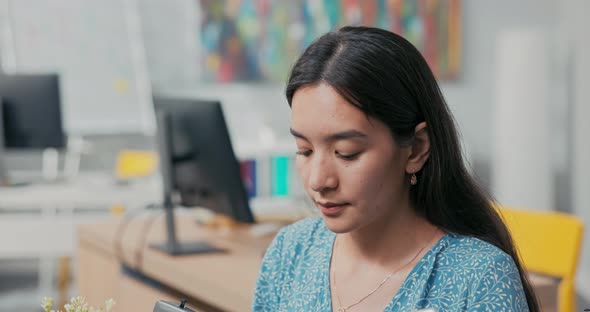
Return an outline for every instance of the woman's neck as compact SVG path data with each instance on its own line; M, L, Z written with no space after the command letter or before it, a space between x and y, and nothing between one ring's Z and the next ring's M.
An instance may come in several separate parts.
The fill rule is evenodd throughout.
M367 263L390 266L405 261L410 257L414 255L424 246L429 243L437 230L435 226L431 224L424 218L417 215L414 209L408 205L405 207L396 207L389 213L379 217L355 231L344 234L339 234L338 238L340 247L351 259L356 259L361 263Z

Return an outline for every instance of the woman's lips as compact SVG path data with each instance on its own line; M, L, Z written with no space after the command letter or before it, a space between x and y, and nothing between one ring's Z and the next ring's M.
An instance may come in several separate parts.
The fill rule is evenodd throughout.
M317 205L320 209L322 213L323 214L327 216L336 216L340 214L349 205L348 203L344 203L322 202L316 202Z

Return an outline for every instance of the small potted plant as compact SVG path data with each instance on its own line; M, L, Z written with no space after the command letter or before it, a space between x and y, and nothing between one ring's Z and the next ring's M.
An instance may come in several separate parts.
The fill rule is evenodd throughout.
M79 296L71 298L70 302L64 305L63 310L56 310L52 309L54 301L52 297L44 297L42 301L41 306L45 312L63 312L61 311L70 312L110 312L115 303L113 299L106 300L104 308L99 307L97 308L90 306L85 302L85 299L86 298Z

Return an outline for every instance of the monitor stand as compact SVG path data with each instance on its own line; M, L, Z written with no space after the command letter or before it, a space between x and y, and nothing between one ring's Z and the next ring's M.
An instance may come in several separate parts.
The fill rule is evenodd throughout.
M5 162L5 147L4 136L3 113L3 103L0 98L0 186L6 186L10 184L10 181L8 173Z
M205 242L176 242L176 244L172 244L168 243L154 244L150 246L155 249L156 249L173 256L181 255L185 255L205 253L220 252L224 251Z
M4 149L3 147L4 146L0 147L0 186L8 186L10 183L10 181L6 167L4 159Z
M167 239L166 243L152 244L149 246L154 249L159 250L169 255L173 256L194 254L218 252L224 252L224 250L214 246L204 241L183 242L179 242L176 237L175 221L174 216L174 205L169 194L165 196L164 205L166 216L166 221Z

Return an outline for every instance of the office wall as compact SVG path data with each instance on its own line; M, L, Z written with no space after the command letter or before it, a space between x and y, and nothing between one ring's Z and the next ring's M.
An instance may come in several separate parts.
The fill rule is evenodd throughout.
M150 73L153 91L157 92L164 88L172 88L190 89L198 85L199 68L198 59L198 43L196 39L198 34L198 1L186 0L140 0L138 4L144 41L147 64Z
M552 60L551 103L554 129L552 141L556 144L552 150L556 180L556 207L566 211L571 210L571 197L568 191L570 174L568 166L567 113L567 93L562 65L566 62L559 31L569 19L561 2L547 0L499 1L471 0L463 2L463 52L461 77L456 81L442 83L442 89L460 125L465 143L477 174L484 185L489 185L491 144L491 117L494 100L493 87L495 70L494 43L496 35L504 30L519 27L533 27L545 30L555 43L551 52ZM141 18L141 28L147 66L154 92L179 93L193 96L216 97L223 101L230 125L230 131L237 141L248 141L256 139L262 125L268 125L276 131L278 137L289 137L285 126L289 120L289 114L282 92L284 86L280 84L270 85L204 85L199 83L198 44L198 1L188 0L143 0L135 2ZM7 23L6 11L8 0L2 0L0 10L1 23ZM127 115L139 115L141 112L126 111ZM93 3L109 6L110 1ZM568 0L569 6L575 6L575 0ZM4 62L7 51L0 51ZM87 25L81 20L80 28L84 29ZM68 3L64 0L60 2L60 6ZM101 118L105 124L109 118Z
M154 93L167 94L173 94L190 97L213 98L221 100L229 124L230 134L236 143L256 140L260 132L267 128L275 129L277 137L288 137L288 132L289 110L283 94L284 85L280 83L268 84L241 84L219 85L201 82L199 68L199 26L200 10L198 1L188 0L147 0L140 2L140 7L146 52Z
M533 27L546 31L555 41L559 40L556 30L563 19L559 3L551 0L499 1L471 0L462 2L463 10L463 64L461 75L457 81L442 82L443 92L460 125L468 152L474 164L477 173L484 185L489 185L491 144L492 135L490 130L492 113L495 66L494 46L496 35L504 30L520 27ZM282 92L284 85L238 85L204 85L196 81L189 84L177 84L163 77L171 72L163 73L155 69L151 72L154 89L222 99L229 115L231 132L245 140L250 139L255 135L261 120L273 125L278 137L289 137L285 126L289 119L288 112ZM552 114L557 130L553 132L556 143L554 159L557 179L564 180L568 178L565 170L566 148L562 139L566 134L562 131L567 123L564 107L563 73L560 72L559 62L563 62L563 51L556 49L551 54L554 62L550 94L556 99L552 102ZM180 29L187 29L187 26L178 27L179 20L190 23L190 18L184 16L173 23L161 24L157 18L144 21L159 26L159 32L150 38L146 38L145 43L148 50L156 50L160 42L171 39L163 37ZM158 63L172 62L186 56L177 54L177 49L160 50L162 53L152 54L151 63L159 59ZM187 7L186 2L195 3L189 0L166 1L150 0L149 3L158 3L161 7L165 1L169 11ZM563 190L557 190L556 195L561 207L570 205ZM184 39L178 38L178 42L171 46L179 47ZM150 26L145 26L146 34Z
M449 104L452 108L464 131L464 137L469 143L473 156L477 158L489 159L491 133L490 129L491 123L492 106L494 99L494 79L496 63L495 56L495 41L498 34L504 31L516 28L539 28L546 31L550 34L559 23L560 19L559 13L561 9L555 1L537 1L533 0L519 1L493 1L477 0L475 1L462 1L463 11L463 59L462 75L459 81L455 82L442 83L443 91Z
M494 62L494 37L503 30L518 27L538 27L544 30L553 30L561 19L559 5L553 1L548 0L538 1L530 0L514 2L510 1L493 1L476 0L463 2L463 66L460 78L456 81L443 83L442 89L462 128L465 140L472 158L483 168L489 161L491 133L491 106L493 102ZM191 89L187 93L226 98L225 104L240 111L236 115L254 108L273 116L283 116L284 101L281 97L282 85L229 85L219 86L203 85L196 82L192 85L172 83L161 76L168 74L155 71L151 71L154 88L159 90L174 91ZM162 38L187 26L178 26L180 20L191 23L183 14L183 18L168 24L157 24L160 33L145 39L146 48L156 50L160 42L171 38ZM177 54L177 48L164 51L160 49L163 53L153 54L150 63L160 58L159 63L171 62L183 57ZM187 7L186 1L178 0L176 1L165 1L169 11ZM164 1L150 0L149 3L158 3L161 12ZM488 174L484 168L481 173L483 179L486 183ZM151 19L145 23L159 23L158 18ZM183 39L179 38L174 47L180 46ZM279 128L279 137L286 133ZM144 31L148 32L149 26L145 26ZM257 106L251 107L250 102ZM281 122L277 125L285 125ZM198 11L198 7L193 8Z
M516 28L538 28L551 34L561 18L559 14L560 9L557 3L553 1L463 1L463 60L462 74L458 82L442 82L443 92L460 126L468 152L475 165L477 173L484 184L489 186L492 139L492 122L494 98L496 61L495 56L495 39L501 32ZM556 94L560 91L555 87L549 93ZM564 103L554 103L560 106ZM561 119L558 124L564 123Z
M571 189L573 208L573 212L585 221L586 227L582 250L582 256L579 263L579 270L577 284L579 290L586 300L590 304L590 229L590 194L588 190L590 190L590 141L588 137L590 133L590 124L587 119L590 114L590 37L588 37L588 29L590 29L590 21L587 17L590 10L590 2L583 0L571 0L567 2L566 21L563 28L572 36L574 49L572 68L573 68L572 81L572 100L573 106L571 111L573 139L572 154L569 160L572 162L572 178ZM577 307L581 309L590 307L589 305Z
M47 1L43 0L0 0L0 14L2 58L2 69L9 73L59 72L65 129L70 133L82 134L127 132L132 131L148 133L153 130L153 113L151 109L151 95L147 73L138 8L139 0L80 0L76 1L68 0Z
M148 0L134 1L124 0L135 5L141 19L140 29L145 50L145 60L154 93L177 93L186 95L221 99L226 112L231 134L236 142L253 141L267 127L273 128L279 138L288 137L289 110L283 95L283 84L250 84L214 85L199 83L199 51L198 28L199 8L197 0ZM545 30L555 43L559 43L561 26L567 19L564 7L560 2L549 0L497 1L471 0L462 2L463 10L463 44L462 71L458 80L441 84L443 92L460 126L465 144L476 173L485 186L489 185L492 131L491 127L495 66L494 46L496 35L505 30L520 27L533 27ZM571 210L571 195L568 190L571 174L567 164L568 156L567 123L567 99L562 70L565 56L560 44L556 44L550 54L553 58L551 89L553 125L553 163L556 181L556 207L567 211ZM6 10L14 0L1 0L0 15L2 24L7 21ZM146 111L141 112L138 105L129 105L124 107L136 107L136 111L125 109L120 115L138 116ZM113 134L118 131L116 127L106 126L111 118L101 118L93 124L103 123ZM109 1L93 2L93 6L102 5L107 6L111 5ZM98 156L92 155L101 163L109 163ZM63 6L70 0L54 2ZM7 51L0 51L4 62ZM81 30L87 26L80 20ZM120 131L130 132L123 127ZM89 162L89 167L96 168Z
M270 85L206 85L199 83L198 44L198 0L142 0L136 2L141 19L141 28L147 66L154 92L176 93L222 99L228 116L232 136L241 141L256 139L261 123L275 129L278 137L288 137L286 126L289 119L288 110L282 93L284 85L280 84ZM494 63L494 41L497 34L503 30L518 27L538 27L553 33L563 18L559 2L548 0L499 1L471 0L463 2L463 54L461 75L457 81L442 83L442 89L460 125L468 152L476 168L476 172L485 185L489 185L489 168L491 143L491 116L493 100ZM558 178L563 176L565 155L557 153L555 159ZM557 119L555 123L559 131L566 122L559 108L563 103L555 101ZM563 191L557 190L558 201L569 206ZM554 81L552 95L561 93L559 81ZM555 137L562 137L563 133L556 130ZM567 148L556 148L557 152ZM13 1L1 0L5 3ZM110 5L108 1L102 5Z

